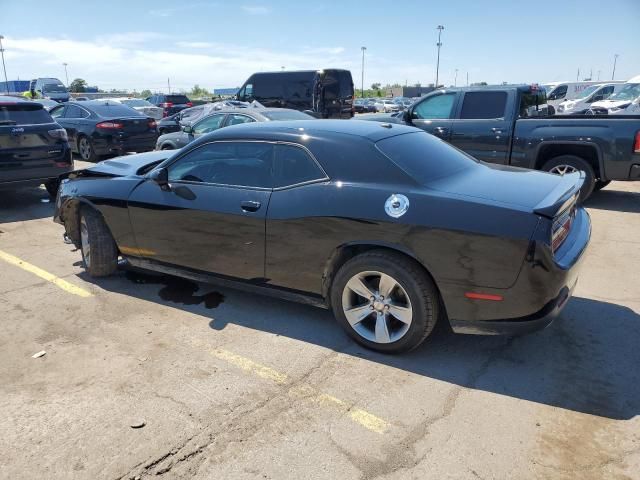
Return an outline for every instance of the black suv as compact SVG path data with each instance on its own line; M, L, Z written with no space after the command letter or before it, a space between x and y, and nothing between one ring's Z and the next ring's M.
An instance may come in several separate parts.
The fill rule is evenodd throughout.
M162 94L154 94L146 99L148 101L156 106L163 108L163 117L167 117L187 108L194 106L185 94L172 94L168 95Z
M11 189L26 186L44 184L51 196L56 196L60 175L73 170L73 162L66 131L58 125L40 103L13 97L0 96L0 189Z

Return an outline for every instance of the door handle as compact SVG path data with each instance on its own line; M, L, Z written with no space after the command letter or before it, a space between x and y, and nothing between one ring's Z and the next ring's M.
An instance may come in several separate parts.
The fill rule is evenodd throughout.
M449 131L449 129L444 127L437 127L434 129L436 134L441 135L447 134Z
M491 127L491 131L494 133L498 134L502 134L502 130L499 128L494 128L496 127L492 128Z
M242 201L241 204L241 209L246 212L255 212L259 210L261 206L261 203L256 201Z

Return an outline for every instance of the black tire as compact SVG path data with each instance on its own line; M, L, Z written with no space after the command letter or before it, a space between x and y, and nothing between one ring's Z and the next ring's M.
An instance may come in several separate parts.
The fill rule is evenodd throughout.
M53 179L55 180L50 180L45 183L44 185L49 195L52 199L56 199L58 190L60 183L61 182L57 179Z
M97 162L99 159L98 155L96 155L94 147L92 142L90 138L84 135L79 135L77 142L77 150L80 157L83 161L92 162Z
M364 347L384 353L397 353L409 351L420 345L434 329L440 314L440 304L438 290L428 274L413 260L403 255L385 250L374 250L359 255L346 262L338 271L332 283L330 292L333 311L338 322L355 341ZM363 272L379 272L392 277L399 285L408 298L412 313L410 325L404 334L396 340L388 343L381 343L369 340L356 331L348 321L344 311L343 300L346 285L352 278ZM369 306L372 310L372 314L360 323L375 321L377 317L374 308Z
M80 214L80 239L83 265L88 274L93 277L103 277L113 274L117 269L117 262L118 252L116 244L110 232L101 215L96 211L89 207L82 207Z
M601 190L611 183L611 181L610 180L606 181L598 180L595 183L594 190L597 191Z
M590 196L594 189L595 183L595 174L593 169L587 161L580 157L572 155L561 155L551 159L544 164L542 170L553 173L556 173L554 169L564 166L570 167L576 170L584 171L586 176L585 180L580 193L580 202L584 201Z
M176 148L173 145L166 143L162 145L161 150L172 150Z

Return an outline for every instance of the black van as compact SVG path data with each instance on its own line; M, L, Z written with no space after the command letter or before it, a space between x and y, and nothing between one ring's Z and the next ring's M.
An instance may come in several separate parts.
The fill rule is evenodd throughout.
M286 108L310 112L321 118L351 118L353 114L354 85L350 71L338 69L326 69L322 70L267 72L261 72L252 74L237 93L237 100L249 102L255 100L267 107Z

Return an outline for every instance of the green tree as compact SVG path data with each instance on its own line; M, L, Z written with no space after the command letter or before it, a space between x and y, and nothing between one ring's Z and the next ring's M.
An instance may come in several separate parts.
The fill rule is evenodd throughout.
M71 83L69 87L70 92L75 93L82 93L86 91L87 83L84 79L79 78L75 78Z
M197 83L192 89L190 93L190 96L196 98L200 98L208 96L210 96L210 94L206 88L200 87Z
M381 84L379 83L374 83L371 85L371 89L374 90L379 90L381 88Z
M149 89L145 89L140 92L140 97L145 98L151 97L152 93Z

